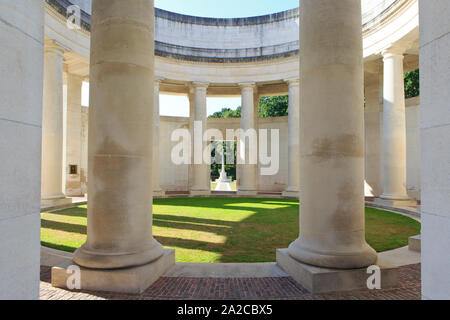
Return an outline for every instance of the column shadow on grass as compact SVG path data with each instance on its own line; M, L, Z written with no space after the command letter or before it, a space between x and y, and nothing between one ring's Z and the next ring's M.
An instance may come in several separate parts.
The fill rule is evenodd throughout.
M173 206L176 213L180 214L184 207L206 208L219 211L225 219L227 214L233 215L238 212L245 217L241 220L236 221L212 219L184 216L178 216L154 213L154 226L178 229L182 233L192 231L204 232L226 240L222 244L205 240L201 241L184 239L182 235L175 237L154 236L163 245L191 250L202 250L218 254L217 262L275 262L276 249L285 247L298 236L298 201L292 200L274 200L247 198L175 198L173 199L156 199L154 204L169 207ZM257 207L261 204L268 205L273 208Z

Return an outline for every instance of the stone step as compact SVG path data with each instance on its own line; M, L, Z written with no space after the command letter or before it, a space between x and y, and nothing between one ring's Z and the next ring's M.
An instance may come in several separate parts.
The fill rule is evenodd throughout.
M409 250L417 252L421 252L421 235L416 235L418 236L413 236L409 238L409 244L408 246Z

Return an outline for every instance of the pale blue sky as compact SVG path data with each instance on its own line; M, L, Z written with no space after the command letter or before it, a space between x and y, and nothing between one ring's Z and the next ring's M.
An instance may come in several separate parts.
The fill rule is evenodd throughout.
M283 11L295 8L299 6L299 0L155 0L155 6L162 9L183 14L205 17L227 18L238 17L248 17L269 14ZM160 105L161 115L166 116L180 116L185 117L189 116L189 102L186 96L176 96L160 95ZM231 98L207 98L207 109L208 116L225 107L235 109L242 104L239 97L233 97ZM88 87L86 84L83 89L83 105L88 105Z
M205 17L227 18L242 17L248 17L269 14L283 11L295 8L299 6L299 0L155 0L155 6L162 9L183 14ZM161 115L168 116L189 116L189 103L187 97L161 95L160 102ZM235 97L231 98L207 98L207 113L210 115L226 107L234 109L241 105L241 99Z
M223 18L242 17L246 17L262 15L279 12L290 9L296 8L299 4L299 0L155 0L155 6L162 9L174 12L190 15L206 17L218 17Z

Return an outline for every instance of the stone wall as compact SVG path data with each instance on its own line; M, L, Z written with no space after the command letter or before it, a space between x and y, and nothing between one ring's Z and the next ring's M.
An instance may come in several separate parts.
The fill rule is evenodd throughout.
M0 155L1 162L0 173L0 299L37 299L39 295L40 233L41 149L43 79L44 7L42 1L1 0L0 5L0 42L2 46L0 60Z
M450 75L448 67L450 66L450 6L449 0L420 0L420 42L421 122L420 126L421 132L422 147L421 152L422 172L421 176L422 184L422 291L423 299L450 299L450 256L449 252L450 236L450 163L450 110L449 106L450 96Z
M177 143L171 141L171 134L176 129L189 128L189 118L177 117L168 117L162 116L160 123L160 183L163 191L189 191L189 165L178 166L172 163L171 156L172 149ZM409 196L414 199L420 200L420 130L419 125L420 99L417 97L406 100L407 148L407 187ZM280 145L279 149L280 155L279 170L276 175L258 176L258 187L260 191L272 191L281 192L286 189L288 181L288 117L279 117L275 118L258 118L258 129L267 129L270 138L270 129L279 129ZM88 107L82 107L81 152L81 159L80 174L82 193L87 193L87 146L88 124ZM219 129L225 138L227 129L235 130L240 128L240 119L222 119L208 118L208 129ZM370 186L366 185L366 196L373 196L373 173L367 172L372 179L366 181ZM381 192L381 172L377 171L379 184L376 191ZM371 150L372 158L381 160L380 155L375 156L376 151ZM366 118L373 118L372 113L366 113ZM381 146L380 142L376 144L381 154ZM269 138L268 148L270 155L271 142ZM374 139L373 134L367 138ZM378 122L382 127L382 120ZM382 134L380 129L377 134ZM372 165L370 170L374 170Z

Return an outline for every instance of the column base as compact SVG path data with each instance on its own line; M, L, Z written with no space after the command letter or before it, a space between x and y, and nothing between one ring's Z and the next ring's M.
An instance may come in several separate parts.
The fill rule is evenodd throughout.
M137 294L141 294L156 281L175 265L175 249L164 249L163 255L159 258L151 263L136 267L121 269L103 270L80 267L80 274L81 278L80 283L81 287L80 290L97 291ZM68 274L66 270L73 263L68 263L52 268L51 275L52 286L59 288L68 289L67 282L73 273Z
M64 196L58 197L45 199L41 199L41 208L46 208L64 206L72 203L72 199L71 198L67 198L63 195Z
M372 275L367 273L367 268L347 269L335 269L318 267L302 263L291 257L287 249L277 249L276 254L276 260L278 265L296 281L309 291L314 294L330 292L335 292L361 290L369 290L367 283L368 278ZM398 271L395 267L379 263L378 266L381 270L381 289L396 287L398 283Z
M211 190L190 190L190 196L195 197L206 197L211 195Z
M160 198L165 196L165 192L163 190L159 189L160 190L154 190L153 193L153 197Z
M419 252L421 252L421 235L416 235L418 236L413 236L409 238L408 245L408 249L412 251Z
M149 243L146 249L142 251L131 253L126 252L120 253L107 253L99 251L99 252L89 249L86 243L75 251L73 257L73 261L78 265L83 266L88 269L100 269L107 270L133 267L148 264L160 258L164 253L164 247L152 237L151 243Z
M378 257L377 252L366 243L362 247L357 250L338 254L333 254L333 252L329 252L325 253L314 251L304 247L301 239L299 238L292 242L288 248L288 252L291 257L303 263L325 268L340 269L355 269L367 267L376 263Z
M377 204L392 207L398 207L413 206L417 205L417 201L408 198L404 199L390 199L382 196L379 198L375 198L374 203Z
M299 197L299 191L297 190L288 188L288 189L285 190L282 194L283 197L291 198L295 198L298 199Z
M257 191L255 190L238 190L237 192L237 196L245 197L250 196L257 196Z

